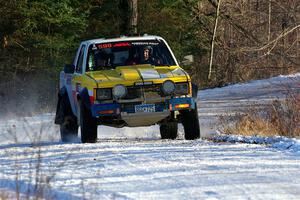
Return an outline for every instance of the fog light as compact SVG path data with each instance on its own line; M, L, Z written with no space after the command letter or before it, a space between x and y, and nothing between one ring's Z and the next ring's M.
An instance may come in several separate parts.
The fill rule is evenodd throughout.
M123 97L126 96L127 92L127 88L123 85L119 84L120 85L117 85L114 87L112 93L113 91L113 96L118 99Z
M174 93L175 89L175 85L172 81L168 80L164 82L162 86L162 90L165 95L169 95L173 93Z

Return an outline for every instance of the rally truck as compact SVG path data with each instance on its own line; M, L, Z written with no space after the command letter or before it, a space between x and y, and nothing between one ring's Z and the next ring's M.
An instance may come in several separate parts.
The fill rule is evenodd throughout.
M197 107L197 86L193 84L189 75L179 64L166 41L162 38L158 36L150 36L149 35L134 37L124 37L109 39L94 39L81 42L72 64L66 64L63 70L60 74L60 79L57 108L55 119L55 123L60 125L61 140L66 143L71 138L78 137L78 127L80 127L81 139L82 143L93 143L97 141L97 125L104 125L119 128L126 126L129 127L136 127L147 126L158 124L160 128L160 134L162 139L176 139L178 130L178 123L182 123L185 133L184 135L186 140L193 140L200 137L200 131Z

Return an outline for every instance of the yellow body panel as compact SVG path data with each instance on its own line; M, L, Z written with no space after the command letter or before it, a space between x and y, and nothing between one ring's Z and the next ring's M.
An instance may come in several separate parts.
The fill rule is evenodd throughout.
M85 87L92 92L96 88L113 88L115 85L122 84L125 86L132 86L136 83L151 82L154 84L162 84L164 81L169 80L173 81L174 83L185 82L189 82L190 88L191 88L191 80L189 75L181 68L177 66L162 66L140 65L135 65L131 66L126 66L116 67L115 69L107 70L103 70L88 72L82 75L77 75L72 79L73 84L80 83L81 87ZM190 93L191 95L191 89Z

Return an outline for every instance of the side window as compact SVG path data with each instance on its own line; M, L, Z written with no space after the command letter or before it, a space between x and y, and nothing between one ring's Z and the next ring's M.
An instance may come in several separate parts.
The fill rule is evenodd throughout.
M89 52L88 56L87 65L86 71L93 71L94 69L95 63L94 52Z
M85 45L83 45L80 50L76 66L76 72L78 73L82 73L83 66L83 62L84 54Z

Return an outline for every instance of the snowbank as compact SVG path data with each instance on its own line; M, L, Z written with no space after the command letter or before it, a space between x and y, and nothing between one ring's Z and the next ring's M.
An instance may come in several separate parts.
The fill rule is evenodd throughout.
M264 144L270 146L270 147L279 149L283 150L287 150L295 152L300 152L300 139L282 137L278 136L279 137L272 137L252 136L231 135L222 134L218 134L212 137L212 141L221 142L239 143L258 144Z

